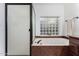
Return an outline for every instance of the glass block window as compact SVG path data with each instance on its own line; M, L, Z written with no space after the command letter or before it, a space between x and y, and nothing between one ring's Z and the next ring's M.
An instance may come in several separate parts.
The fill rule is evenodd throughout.
M58 28L59 30L58 25L58 17L50 17L44 16L46 17L40 17L40 34L43 35L59 35L59 31Z

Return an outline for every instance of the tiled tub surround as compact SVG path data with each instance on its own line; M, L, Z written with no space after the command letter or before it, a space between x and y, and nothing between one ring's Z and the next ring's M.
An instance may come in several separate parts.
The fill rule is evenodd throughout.
M67 46L32 46L32 56L66 56L67 54Z
M53 38L52 35L49 39L49 37L44 38L46 37L35 38L35 40L33 42L32 46L69 46L69 40L66 38L58 37L60 38L57 37L56 39L55 35Z
M65 38L36 38L33 43L32 46L68 46L69 45L69 40ZM39 41L40 41L40 42ZM39 42L39 43L38 42Z
M67 38L62 36L63 37L59 36L50 36L52 37L46 36L47 37L43 36L37 36L35 40L33 41L32 48L32 56L66 56L67 54L67 49L69 48L67 48L69 45L69 40Z

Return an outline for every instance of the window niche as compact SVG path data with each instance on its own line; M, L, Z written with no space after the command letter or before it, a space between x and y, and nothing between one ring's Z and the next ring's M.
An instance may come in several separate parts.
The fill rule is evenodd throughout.
M40 19L40 35L59 35L59 27L58 24L59 26L58 22L59 24L58 18L60 17L56 16L41 16Z

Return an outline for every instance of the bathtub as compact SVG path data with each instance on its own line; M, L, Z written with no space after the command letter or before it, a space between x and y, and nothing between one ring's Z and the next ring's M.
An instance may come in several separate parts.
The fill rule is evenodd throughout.
M69 46L69 40L65 38L35 38L35 40L33 42L32 46ZM41 41L38 43L36 42Z

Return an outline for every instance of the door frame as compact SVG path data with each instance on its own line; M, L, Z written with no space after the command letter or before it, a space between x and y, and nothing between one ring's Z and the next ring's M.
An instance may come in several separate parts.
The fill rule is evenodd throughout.
M5 3L5 56L7 56L8 50L8 43L7 45L8 41L8 27L7 22L8 24L7 18L7 14L8 10L7 12L7 6L10 5L30 5L30 30L29 28L30 34L30 57L31 55L31 50L32 46L31 48L32 44L32 36L33 38L32 31L33 31L32 28L32 3Z

